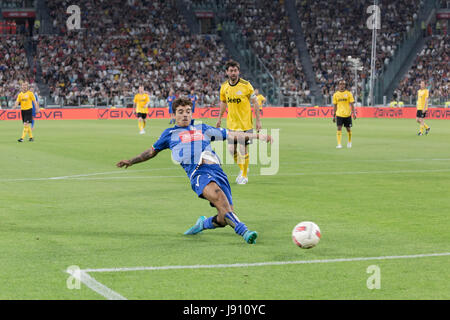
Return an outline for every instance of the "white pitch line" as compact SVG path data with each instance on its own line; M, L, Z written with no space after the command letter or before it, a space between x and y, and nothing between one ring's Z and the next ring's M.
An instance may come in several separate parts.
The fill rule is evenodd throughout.
M0 182L4 182L27 181L34 181L57 180L64 180L88 177L102 175L117 174L121 174L139 172L147 172L161 170L173 170L177 167L172 167L168 168L156 168L140 170L129 170L128 172L124 170L122 171L119 170L106 172L91 173L85 174L81 174L62 176L51 177L37 178L12 178L0 179Z
M110 177L93 177L97 175L118 174L125 172L114 171L116 172L92 173L93 174L77 175L56 177L38 178L29 178L7 179L0 179L0 182L13 182L36 181L53 181L76 180L104 180L127 179L147 179L170 178L186 178L186 175L169 175L147 176L132 176ZM355 175L378 174L398 174L421 173L439 173L450 172L450 169L425 169L423 170L400 170L358 171L338 172L334 171L330 172L302 172L280 173L275 174L272 176L299 176L322 175ZM179 168L169 168L174 170ZM260 176L251 174L250 176ZM141 170L145 172L149 170ZM163 170L162 168L157 170ZM137 170L132 172L138 172Z
M417 158L415 159L384 159L386 160L380 159L359 159L345 160L339 159L339 163L343 163L343 162L347 163L366 162L409 162L430 161L450 161L450 159L446 158L438 159L440 158L429 159L421 158ZM281 162L281 164L313 164L332 163L336 163L336 160L307 160L303 161L302 160L298 161L293 161Z
M77 272L73 272L67 271L69 274L92 290L109 300L127 300L126 298L104 285L99 282L89 275L83 270L78 270Z
M360 171L338 172L300 172L282 173L278 173L272 176L300 176L323 175L356 175L379 174L393 174L426 173L433 173L450 172L450 169L437 169L435 170L432 169L428 170L403 170L381 171ZM94 177L92 178L88 177L72 178L69 180L80 180L84 181L97 180L112 180L121 179L125 180L142 179L154 179L177 178L186 178L186 175L159 175L157 176L133 176L111 177ZM250 176L260 176L251 174Z
M443 253L421 254L410 255L396 256L365 257L332 259L312 260L284 261L261 262L255 263L218 264L210 265L184 265L162 266L145 267L111 268L89 269L80 270L86 273L99 272L119 272L142 271L168 270L181 269L228 268L251 267L273 266L280 265L307 264L321 264L326 263L349 262L363 261L380 260L409 259L431 257L435 257L450 256L450 252Z

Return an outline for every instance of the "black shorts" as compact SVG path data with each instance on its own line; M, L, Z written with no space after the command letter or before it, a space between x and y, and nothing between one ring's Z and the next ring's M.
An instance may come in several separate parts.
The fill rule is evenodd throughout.
M23 123L32 123L33 118L32 109L27 109L29 110L21 110L21 114Z
M419 118L425 118L427 113L427 111L419 110L417 110L416 117Z
M227 138L228 144L243 144L248 145L252 143L252 139L249 139L244 142L243 140L239 140L236 138ZM230 130L228 131L235 132L240 132L249 133L253 133L253 129L249 129L251 130L242 131L236 130Z
M147 116L147 113L137 113L137 117L140 118L144 119L145 120Z
M352 120L351 116L349 117L342 117L336 116L336 122L337 126L343 126L347 128L351 128L352 126Z

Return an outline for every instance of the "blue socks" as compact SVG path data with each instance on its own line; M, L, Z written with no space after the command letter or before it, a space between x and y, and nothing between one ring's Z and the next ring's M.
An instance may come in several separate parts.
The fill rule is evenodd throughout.
M229 225L234 229L237 234L243 236L244 234L248 229L246 225L242 222L240 222L240 221L234 213L230 212L225 215L225 219L228 225ZM203 229L214 229L218 227L224 227L217 223L216 218L218 216L213 216L208 218L203 221Z
M225 219L230 226L232 226L237 234L243 236L244 234L248 229L246 225L240 221L237 217L233 212L230 212L225 215Z
M214 229L217 227L215 226L214 226L213 222L214 216L210 217L203 221L203 229Z

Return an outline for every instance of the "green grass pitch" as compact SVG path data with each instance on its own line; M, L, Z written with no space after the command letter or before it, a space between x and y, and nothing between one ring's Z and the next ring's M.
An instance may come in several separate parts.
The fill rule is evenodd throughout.
M149 120L146 135L138 135L137 120L76 121L36 121L35 142L16 142L22 132L20 121L0 121L0 299L106 299L84 284L69 290L70 276L65 271L70 265L85 269L183 266L203 266L190 268L88 273L97 282L128 299L218 299L222 300L247 299L303 300L312 299L450 299L450 255L427 256L450 252L450 121L427 120L432 129L428 136L417 137L418 125L412 120L360 119L355 120L352 149L346 149L347 135L343 134L343 149L336 150L335 126L330 119L263 119L263 128L279 129L279 169L276 175L260 175L261 164L250 165L249 184L242 186L234 183L238 170L237 165L223 165L232 186L235 211L251 230L259 231L256 245L248 245L229 228L205 231L195 236L184 236L183 232L201 215L212 216L215 212L206 201L196 197L182 168L172 163L169 151L161 152L156 158L125 170L114 167L117 161L130 158L149 148L168 124L168 120ZM306 251L297 247L291 241L291 230L299 221L313 221L321 227L322 238L317 247ZM368 288L373 273L367 272L369 266L376 266L379 288ZM320 260L320 263L276 264L284 262ZM205 123L214 125L215 119L204 119ZM225 145L215 143L216 148L225 150ZM208 268L204 266L220 264L224 267ZM229 268L233 264L244 264L239 267ZM364 260L371 257L382 257L375 260Z

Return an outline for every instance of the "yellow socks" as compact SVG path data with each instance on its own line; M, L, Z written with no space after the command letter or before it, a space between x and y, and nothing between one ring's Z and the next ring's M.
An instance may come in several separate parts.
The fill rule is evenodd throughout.
M249 164L249 153L242 155L238 152L233 155L234 156L234 160L238 165L242 173L243 178L244 177L247 177Z
M249 153L245 154L244 159L243 172L243 177L247 177L248 170L249 164L249 154L247 154Z
M420 125L420 133L423 133L424 129L424 126L422 125Z
M350 132L352 131L348 132L348 142L351 143L352 141L352 132Z
M427 131L429 128L429 126L428 125L424 123L424 127Z
M337 131L337 144L340 145L341 145L342 135L342 131Z
M25 139L25 138L28 134L29 138L33 138L31 126L24 126L22 134L21 139Z
M235 160L237 163L239 167L242 172L244 171L245 157L246 156L242 156L238 151L234 156Z

